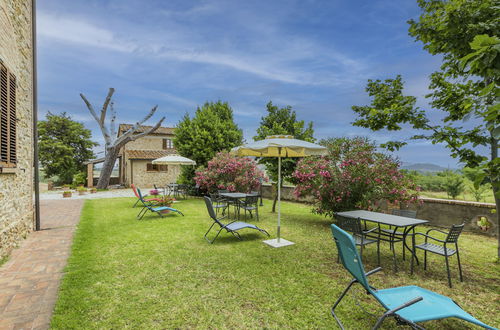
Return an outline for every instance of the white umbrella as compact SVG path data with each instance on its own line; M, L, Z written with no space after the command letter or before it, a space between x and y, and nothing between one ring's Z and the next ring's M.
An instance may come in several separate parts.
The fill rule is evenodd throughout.
M263 241L267 244L274 247L280 247L295 244L280 237L281 199L281 157L304 157L314 155L322 155L326 154L327 148L320 145L301 140L295 139L291 136L283 135L276 135L274 136L268 136L266 139L243 145L232 149L231 153L241 156L274 157L278 157L278 214L277 239L274 239Z
M152 161L153 164L168 165L196 165L195 161L185 157L183 157L179 155L170 155L156 159Z

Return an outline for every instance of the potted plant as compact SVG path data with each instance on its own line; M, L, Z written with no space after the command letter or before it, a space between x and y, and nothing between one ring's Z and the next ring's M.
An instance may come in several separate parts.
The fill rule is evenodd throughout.
M159 190L155 189L153 189L149 191L149 195L155 196L159 195Z
M490 229L491 225L491 224L486 217L482 216L481 216L477 222L477 224L482 231L488 231Z
M79 195L84 195L86 192L88 190L84 187L83 186L79 186L78 188L77 186L77 192L78 190Z
M162 206L171 207L175 200L175 198L165 195L158 198L159 200L155 205L155 207L160 207ZM171 211L169 210L163 210L165 211L161 211L161 213L168 213Z
M64 191L63 192L63 198L67 198L72 197L72 192L70 190L66 190Z
M94 188L90 188L90 193L92 194L97 192L97 189L93 187Z

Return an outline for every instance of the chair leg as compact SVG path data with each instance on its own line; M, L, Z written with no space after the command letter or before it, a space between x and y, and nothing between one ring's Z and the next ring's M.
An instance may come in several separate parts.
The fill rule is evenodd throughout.
M452 288L451 278L450 271L449 267L448 256L445 256L446 266L448 281L449 287Z
M340 320L336 315L334 311L335 309L350 289L353 284L357 282L357 280L352 280L347 287L342 293L335 303L331 309L331 313L332 315L335 319L342 330L344 330L343 324L342 324Z
M394 246L393 247L393 251L392 249L393 255L393 257L394 269L396 273L398 270L397 265L396 254Z
M456 255L457 253L457 258L459 270L459 273L460 281L463 282L463 278L461 265L460 260L458 248L457 246Z
M427 252L428 251L424 250L424 270L427 270Z
M378 266L379 268L381 263L380 262L380 241L377 241L377 256Z
M256 220L259 221L258 206L255 211L256 216Z
M141 199L136 199L138 200L134 203L133 208L135 208L140 200Z

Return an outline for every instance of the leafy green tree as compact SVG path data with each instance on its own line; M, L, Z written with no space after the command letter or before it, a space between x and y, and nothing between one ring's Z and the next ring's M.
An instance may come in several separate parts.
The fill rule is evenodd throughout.
M416 97L403 94L403 82L400 75L394 79L378 80L369 80L366 90L373 99L370 105L351 107L360 116L353 124L377 131L384 129L395 131L410 127L423 132L409 139L425 139L434 143L442 143L451 150L451 155L467 166L473 168L482 168L483 176L488 176L491 181L497 207L497 215L500 207L500 160L498 156L498 140L500 136L500 39L496 36L500 35L500 7L497 0L470 1L456 0L441 1L433 0L417 0L422 12L418 20L410 20L409 34L417 40L422 42L425 50L434 55L441 55L443 60L440 70L430 76L430 92L427 97L433 110L425 111L416 106ZM433 123L428 115L434 110L441 110L445 115L441 123ZM393 151L408 143L403 141L391 141L383 145ZM498 254L500 258L500 225L499 228L499 247ZM480 152L489 148L489 153Z
M472 168L464 167L461 171L463 175L467 178L468 182L467 185L470 192L474 197L474 199L478 202L482 200L484 194L487 190L491 188L490 184L485 180L483 171L478 168Z
M207 166L208 161L212 159L218 152L231 149L231 148L242 144L243 135L241 130L234 121L233 116L233 111L227 102L218 101L216 102L206 102L202 107L198 107L192 119L187 112L177 125L174 141L174 144L180 155L195 160L198 166ZM188 166L184 166L181 173L180 182L191 183L195 174L195 167Z
M315 142L313 135L314 131L312 122L305 124L304 120L297 120L296 112L292 110L291 106L280 108L270 101L267 105L267 115L261 118L260 126L257 130L257 135L253 137L255 141L264 139L268 136L275 135L292 135L294 138L311 142ZM281 183L292 180L292 175L296 167L298 158L281 158L281 171L282 179ZM259 163L265 165L268 174L274 183L278 181L278 158L266 158L259 159ZM274 189L275 193L272 212L275 212L277 197L277 189Z
M67 184L72 183L74 175L85 170L84 162L92 158L93 156L92 148L97 144L91 141L91 131L85 128L84 125L71 119L71 117L64 112L59 115L48 112L46 116L46 120L38 121L39 145L39 159L42 166L47 177L57 177L57 184Z
M462 176L450 170L442 172L444 179L444 188L450 198L455 199L465 190L464 179Z

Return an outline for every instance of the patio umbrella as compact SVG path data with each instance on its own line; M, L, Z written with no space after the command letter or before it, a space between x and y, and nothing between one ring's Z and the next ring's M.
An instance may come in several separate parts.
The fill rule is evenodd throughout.
M166 165L196 165L195 161L185 157L183 157L179 155L169 155L153 160L152 162L153 164Z
M281 157L304 157L314 155L322 155L326 154L327 148L320 145L301 140L295 139L292 136L284 135L267 136L266 139L243 145L232 149L231 153L241 156L274 157L278 157L278 214L277 235L277 239L268 240L263 242L274 247L280 247L290 245L295 243L280 238L281 212Z

